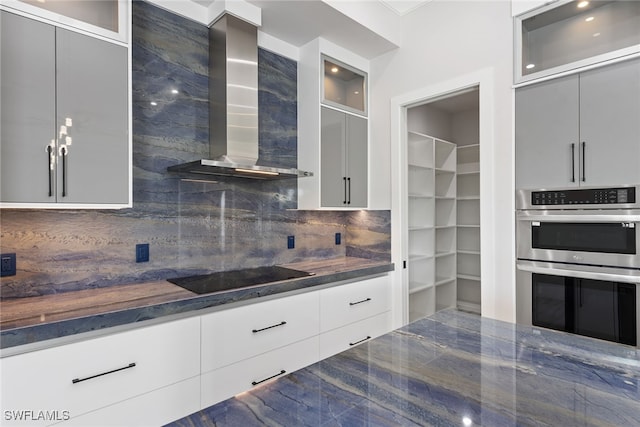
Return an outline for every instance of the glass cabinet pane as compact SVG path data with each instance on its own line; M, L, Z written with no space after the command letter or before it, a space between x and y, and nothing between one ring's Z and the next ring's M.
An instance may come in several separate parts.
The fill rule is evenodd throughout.
M20 0L23 2L62 15L106 29L115 32L119 32L119 0L58 0L54 1L32 0Z
M516 19L516 40L520 39L519 54L520 63L516 65L520 75L516 80L529 80L528 75L533 78L583 66L640 51L640 1L601 1L597 0L587 1L574 0L563 3L559 6L552 6L525 14Z
M324 71L323 86L323 103L327 104L358 113L366 114L366 92L367 88L366 73L355 69L332 59L323 57L323 67Z

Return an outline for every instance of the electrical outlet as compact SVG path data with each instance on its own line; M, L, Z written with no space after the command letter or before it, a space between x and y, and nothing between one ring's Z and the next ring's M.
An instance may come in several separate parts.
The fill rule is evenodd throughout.
M11 276L16 275L16 255L17 254L13 253L0 254L0 277Z
M339 233L335 233L335 245L340 245L341 243L341 233L337 232Z
M143 244L137 244L136 247L136 262L139 263L144 262L148 262L149 260L149 246L148 242Z
M290 249L294 249L295 247L295 236L288 236L287 239L287 248Z

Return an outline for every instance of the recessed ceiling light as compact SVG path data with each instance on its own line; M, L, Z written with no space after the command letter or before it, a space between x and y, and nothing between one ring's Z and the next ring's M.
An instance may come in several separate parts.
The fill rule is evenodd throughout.
M177 94L180 92L176 89L172 89L171 92L173 94Z
M590 22L594 20L595 18L592 16L588 17L584 20L587 22Z
M335 66L331 68L331 72L336 73L339 71L338 67L335 67Z
M358 95L359 93L359 91L354 91L354 94Z
M583 8L589 5L589 1L580 1L577 6L579 8Z
M536 65L531 63L526 65L526 69L533 69L535 66Z
M597 32L598 33L595 33L594 32L593 37L597 37L601 35L601 33Z
M463 425L466 427L470 427L473 423L470 417L464 416L462 422L463 420Z
M157 106L157 102L153 101L152 102L151 100L150 105L155 106Z

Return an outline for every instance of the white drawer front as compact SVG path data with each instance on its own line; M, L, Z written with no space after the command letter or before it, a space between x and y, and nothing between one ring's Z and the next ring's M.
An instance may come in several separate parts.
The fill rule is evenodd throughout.
M125 426L130 427L161 426L184 417L200 410L200 377L198 376L136 397L71 419L56 425L62 427Z
M318 336L310 338L234 364L203 374L201 380L201 387L202 409L214 404L267 382L270 377L275 379L314 363L318 360Z
M357 322L320 334L320 358L321 360L353 347L391 331L391 312L389 311Z
M318 334L319 330L318 292L310 292L217 312L202 316L202 372L207 372L214 369L231 364Z
M390 279L386 275L348 284L342 285L320 291L320 329L322 333L381 313L390 310L391 306Z
M2 375L2 414L6 411L67 411L73 417L198 375L200 363L199 342L199 318L195 317L156 325L62 346L0 359ZM15 423L15 425L46 425L51 423L42 419L39 423Z

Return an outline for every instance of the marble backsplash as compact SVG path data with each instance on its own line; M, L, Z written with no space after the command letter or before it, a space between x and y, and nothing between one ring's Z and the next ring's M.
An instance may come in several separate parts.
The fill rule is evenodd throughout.
M195 182L167 172L167 166L206 157L208 152L208 35L205 27L144 2L133 2L133 208L120 210L0 210L1 252L16 252L18 275L0 280L1 298L12 298L155 280L186 275L347 255L390 260L390 211L297 211L297 180L261 181L238 179L214 182ZM297 167L297 62L259 48L259 163L283 167ZM150 243L150 262L135 263L136 243ZM295 235L295 249L287 249L288 235ZM342 232L342 245L335 245L334 235Z

